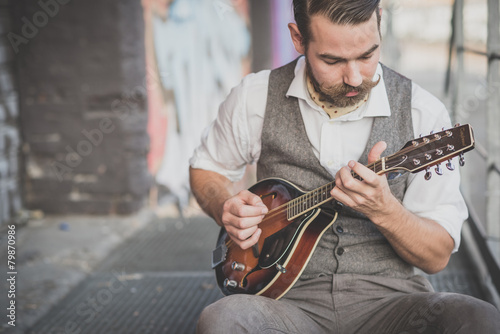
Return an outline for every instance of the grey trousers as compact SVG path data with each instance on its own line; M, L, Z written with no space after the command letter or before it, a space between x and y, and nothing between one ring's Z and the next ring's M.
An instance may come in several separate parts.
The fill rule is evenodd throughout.
M277 301L265 297L249 295L234 295L223 298L206 308L202 313L198 322L197 333L209 334L242 333L332 333L345 334L349 333L392 334L435 333L456 333L479 334L500 333L500 314L495 307L485 302L469 296L452 293L435 293L426 279L418 275L409 280L382 277L347 274L338 274L299 282L281 299Z

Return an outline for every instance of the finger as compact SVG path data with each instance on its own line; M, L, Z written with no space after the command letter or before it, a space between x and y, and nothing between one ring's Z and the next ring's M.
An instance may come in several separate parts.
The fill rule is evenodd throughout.
M249 248L256 244L259 240L262 230L259 228L254 232L252 236L244 241L238 242L239 246L244 250Z
M230 226L235 228L236 229L245 229L252 228L261 223L263 216L251 217L239 217L228 215L224 217L223 218L223 222L225 226Z
M241 242L246 240L252 236L258 228L258 226L256 225L252 227L244 229L240 229L236 227L229 225L225 227L227 232L231 237L232 239L238 242Z
M337 187L334 187L330 193L332 197L333 198L339 202L349 207L353 207L354 203L350 196L340 187L336 186Z
M257 195L247 190L242 190L238 195L243 201L245 203L249 205L258 206L264 206L265 208L265 205L260 197L260 196Z
M353 191L362 192L363 185L369 185L373 187L378 186L379 182L378 175L373 171L362 164L354 161L350 161L348 165L363 181L364 182L360 182L352 177L352 179L359 182L350 182L346 185L347 181L344 180L344 185L349 189Z
M383 141L380 141L373 146L368 155L368 162L369 164L374 162L380 159L381 155L385 150L387 147L387 143Z
M224 218L224 216L230 216L241 217L245 218L246 217L260 217L266 214L268 211L267 207L264 204L255 206L256 205L249 205L245 202L239 197L237 196L230 199L224 203L223 212L223 219L228 219L229 217Z
M354 161L350 161L348 166L341 168L337 174L336 179L336 185L340 187L342 189L346 191L353 191L358 192L360 187L362 186L361 181L354 178L352 174L352 171L351 166L354 166L355 162Z
M251 246L257 242L259 238L261 233L261 229L256 226L255 227L243 230L239 229L229 228L226 230L231 239L242 248L245 249Z
M247 214L245 215L257 216L255 215L265 214L269 211L267 207L259 196L247 190L242 190L237 196L242 202L244 204L248 207L245 208L251 211Z
M237 217L245 218L248 217L263 217L268 211L267 207L258 206L254 206L241 204L233 204L229 209L229 213Z
M346 188L344 184L344 180L349 180L353 179L350 173L350 169L348 167L344 167L338 171L335 180L335 187L332 189L331 194L333 198L342 203L349 206L349 204L351 201L350 195L353 192Z

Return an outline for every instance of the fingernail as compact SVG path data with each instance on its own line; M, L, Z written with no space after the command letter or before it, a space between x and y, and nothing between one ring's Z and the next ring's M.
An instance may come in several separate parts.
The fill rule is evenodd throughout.
M351 168L353 168L355 165L356 164L355 161L351 161L353 160L349 161L348 166Z

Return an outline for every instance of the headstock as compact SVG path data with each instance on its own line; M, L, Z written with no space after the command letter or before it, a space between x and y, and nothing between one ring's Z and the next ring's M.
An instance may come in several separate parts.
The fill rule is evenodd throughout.
M436 165L435 171L438 175L442 175L441 163L447 160L446 167L451 170L455 168L451 160L456 156L460 156L459 162L462 167L465 161L462 154L473 149L475 142L472 127L468 124L463 125L458 125L453 128L436 133L432 133L427 136L418 138L408 142L402 149L394 154L383 159L384 165L383 172L386 173L392 171L403 170L415 173L426 169L425 179L431 179L430 167Z

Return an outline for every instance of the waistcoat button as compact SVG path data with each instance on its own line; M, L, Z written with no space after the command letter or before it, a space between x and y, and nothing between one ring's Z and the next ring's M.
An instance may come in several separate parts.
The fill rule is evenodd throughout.
M345 251L344 248L341 247L337 249L337 253L338 255L342 255Z
M336 226L336 231L339 233L343 233L344 231L342 227L340 226Z

